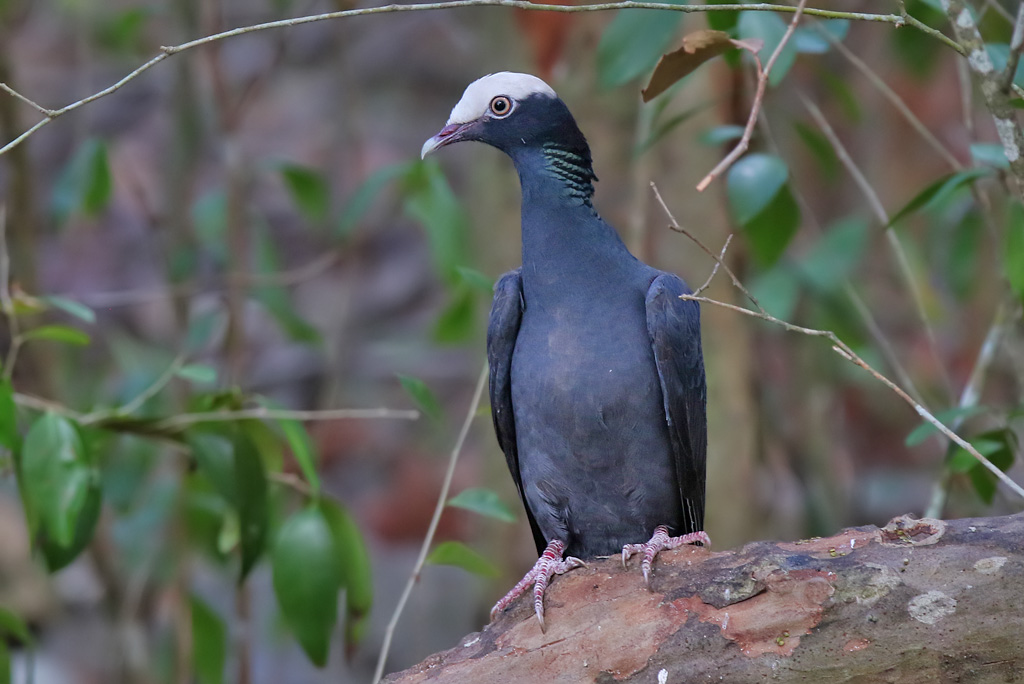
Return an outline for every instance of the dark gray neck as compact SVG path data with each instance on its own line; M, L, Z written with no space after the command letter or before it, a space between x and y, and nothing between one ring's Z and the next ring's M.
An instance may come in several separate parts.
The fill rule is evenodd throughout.
M589 155L548 144L541 149L522 149L512 156L519 174L522 188L522 233L523 279L528 301L536 296L559 298L578 286L592 284L595 279L603 281L603 274L626 260L632 260L616 231L597 215L592 204L594 174L590 164Z

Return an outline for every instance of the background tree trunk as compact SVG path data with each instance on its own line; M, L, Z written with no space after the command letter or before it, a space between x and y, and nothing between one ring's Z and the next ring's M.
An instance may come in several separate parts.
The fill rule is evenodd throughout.
M624 571L618 558L603 559L556 579L547 592L546 633L542 633L526 598L481 631L463 638L460 644L386 680L394 684L432 681L459 682L766 682L1024 682L1024 515L947 521L900 517L880 529L873 526L848 529L832 537L787 543L755 542L736 550L713 552L694 546L659 555L647 592L635 561Z

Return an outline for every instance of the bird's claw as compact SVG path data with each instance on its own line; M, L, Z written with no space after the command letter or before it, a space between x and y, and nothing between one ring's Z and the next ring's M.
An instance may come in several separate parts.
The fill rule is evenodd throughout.
M545 628L543 597L551 578L557 574L562 574L576 568L585 567L586 563L579 558L571 557L561 558L565 548L564 542L552 540L533 567L506 595L495 604L490 613L491 619L514 602L532 583L533 587L534 609L543 632Z
M626 544L622 550L622 560L624 568L629 558L638 553L642 553L641 569L645 584L649 584L649 578L653 560L660 551L668 549L674 549L683 545L699 543L710 547L710 539L704 530L680 536L673 537L669 535L668 528L662 524L656 528L652 537L648 542L640 544Z

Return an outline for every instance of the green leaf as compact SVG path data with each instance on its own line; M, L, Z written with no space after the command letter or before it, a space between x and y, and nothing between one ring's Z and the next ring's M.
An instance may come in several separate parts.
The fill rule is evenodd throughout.
M751 293L769 314L781 320L787 320L791 318L798 302L800 291L800 283L797 272L790 264L781 262L756 277L750 289Z
M382 167L371 174L356 190L348 200L342 210L336 231L337 236L346 236L352 232L357 224L371 208L375 200L385 187L397 179L406 176L410 173L411 165L407 163L399 163Z
M440 422L444 416L440 403L423 380L402 374L398 374L397 376L402 387L426 416L436 422Z
M274 591L286 622L312 662L320 668L326 664L332 632L337 618L338 594L342 584L342 570L332 531L320 508L315 503L291 516L284 524L279 533L271 555Z
M59 309L72 316L93 325L96 321L96 316L92 309L81 303L64 297L53 295L39 297L39 299L53 307Z
M296 311L288 291L281 285L264 285L254 289L253 295L274 318L283 331L294 341L309 344L317 343L321 340L319 331L302 318ZM265 226L259 224L255 230L255 260L258 274L268 276L280 271L275 247Z
M213 367L203 364L190 364L180 367L175 374L179 377L194 383L205 384L211 384L216 382L217 378L217 371Z
M732 10L724 10L720 11L709 11L705 13L708 25L711 29L729 32L733 35L739 18L739 12ZM731 0L712 0L709 4L733 4Z
M34 534L41 531L52 534L60 530L67 541L83 502L79 492L82 471L88 464L81 439L74 425L64 418L47 412L35 420L27 433L20 463L22 495L30 512L29 519L30 531Z
M985 406L975 405L950 409L932 414L942 425L951 426L956 422L965 420L988 410ZM938 432L938 428L931 423L923 420L905 439L905 445L910 448L922 443L934 434Z
M279 168L284 183L296 207L310 220L314 222L321 222L326 218L330 208L330 190L326 179L321 173L311 168L294 164L282 164Z
M147 8L133 8L118 12L102 20L96 28L96 42L102 47L115 53L130 54L141 53L145 45L142 34L147 19L151 11Z
M994 143L975 143L970 145L971 156L976 165L983 166L989 166L1001 169L1009 169L1009 163L1002 145Z
M12 684L12 667L9 647L6 642L0 640L0 684Z
M451 283L457 281L456 268L467 262L466 247L468 243L469 221L464 211L443 175L436 159L429 160L411 165L403 180L405 195L404 209L407 214L423 226L427 234L436 270L446 282Z
M792 37L792 42L798 53L817 54L823 54L831 50L832 44L822 33L826 33L837 41L844 41L850 26L849 20L839 19L831 20L817 20L813 24L797 27Z
M1020 203L1014 202L1009 206L1003 264L1007 280L1011 288L1018 296L1024 299L1024 208Z
M438 318L434 330L434 340L442 344L458 344L471 339L476 327L476 298L473 290L463 281L450 292L451 298L447 305Z
M722 125L711 129L702 135L699 139L701 143L711 146L719 146L741 138L745 127L737 125Z
M800 261L799 270L804 279L813 287L823 293L833 293L841 287L861 260L867 248L870 235L868 222L861 217L853 216L841 220L830 226L806 256Z
M470 488L464 490L447 502L447 506L459 507L489 517L513 524L517 519L512 512L500 499L497 493L489 489L483 488Z
M223 620L209 605L194 594L190 599L192 630L193 658L196 679L199 684L224 684L224 671L228 649L228 638L227 629Z
M331 529L342 572L342 585L345 590L346 614L346 624L345 628L346 642L350 649L361 640L369 621L373 601L372 570L369 553L364 539L355 521L346 509L333 501L324 499L320 501L321 510Z
M234 446L230 438L216 432L194 429L186 432L186 440L195 459L199 472L203 474L213 487L215 491L229 503L235 506L236 498L236 489L234 475Z
M757 153L744 156L732 166L728 174L728 196L731 212L736 224L745 225L768 207L788 181L789 173L786 163L780 158L774 155Z
M757 52L764 66L781 41L787 29L787 24L774 13L757 11L745 11L740 14L737 28L740 39L759 39L764 42L763 47ZM792 41L788 41L783 48L776 61L769 76L769 84L775 86L784 78L794 63L797 55L797 50Z
M493 294L494 281L479 271L474 269L462 266L457 266L456 271L462 282L489 296Z
M840 162L833 147L822 133L800 122L795 122L794 127L798 135L820 164L825 178L831 181L837 177L840 167Z
M762 267L770 267L782 256L791 240L798 230L800 222L800 210L787 185L781 190L767 207L750 221L742 226L751 253L757 263Z
M1002 73L1006 68L1009 52L1009 45L1005 43L989 43L985 45L987 53L988 52L994 68L997 72ZM1014 75L1013 82L1020 87L1024 87L1024 61L1018 62L1016 71Z
M729 170L727 192L732 213L735 220L742 227L752 254L759 264L765 267L771 266L781 256L799 226L800 212L787 185L788 167L779 157L765 154L752 154L741 159Z
M269 524L268 515L269 497L268 482L263 460L259 452L246 435L240 433L234 441L234 475L236 487L236 499L239 518L241 558L240 581L244 580L264 551Z
M500 571L488 560L483 556L460 542L454 541L446 541L437 545L425 561L428 563L438 565L447 565L459 567L471 573L486 577L496 577L500 575Z
M34 641L30 632L24 620L15 612L5 607L0 606L0 636L7 638L11 638L26 646L31 645Z
M997 468L1005 472L1013 465L1018 445L1016 435L1011 428L1000 428L982 433L971 439L970 443ZM950 455L947 465L952 472L966 472L979 498L988 505L992 504L998 484L996 476L978 461L969 452L958 447Z
M312 497L318 497L320 490L321 484L317 469L318 457L315 446L304 424L295 420L280 419L276 421L280 426L293 456L310 488Z
M597 50L597 67L599 84L605 89L625 84L651 70L672 41L683 14L676 11L627 9L620 10L602 34ZM671 4L685 4L687 0L670 0Z
M979 178L992 174L992 168L973 168L963 171L955 172L942 177L920 192L892 217L886 227L891 227L907 216L917 211L930 208L940 204L950 197L957 190Z
M22 337L23 341L34 340L47 340L82 346L89 344L90 339L89 335L82 331L72 327L63 325L46 325L23 332Z
M957 473L965 473L982 464L970 452L958 446L950 455L947 464L950 470ZM989 458L1005 447L1004 441L996 439L988 439L980 437L975 437L968 441L982 456Z
M20 440L17 425L16 405L13 397L14 393L11 381L6 378L0 378L0 445L13 452L17 450Z
M65 567L75 560L91 541L102 509L102 493L100 476L97 471L90 469L85 474L72 481L66 494L67 498L79 510L74 519L67 519L68 532L62 533L67 539L67 545L55 539L53 535L43 533L40 537L39 546L47 566L52 573Z
M89 216L96 216L107 206L112 193L112 179L109 167L106 144L99 139L91 138L84 141L76 151L58 178L54 186L51 204L54 215L58 223L63 223L73 212L80 211Z

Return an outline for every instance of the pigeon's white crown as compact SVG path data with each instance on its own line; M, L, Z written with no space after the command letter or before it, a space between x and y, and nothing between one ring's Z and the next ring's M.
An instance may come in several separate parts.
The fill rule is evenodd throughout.
M486 113L493 98L503 94L516 102L534 94L541 94L552 98L557 96L553 89L541 79L528 74L509 72L500 72L485 76L471 83L466 89L462 97L453 109L448 121L448 125L467 123L480 117Z

